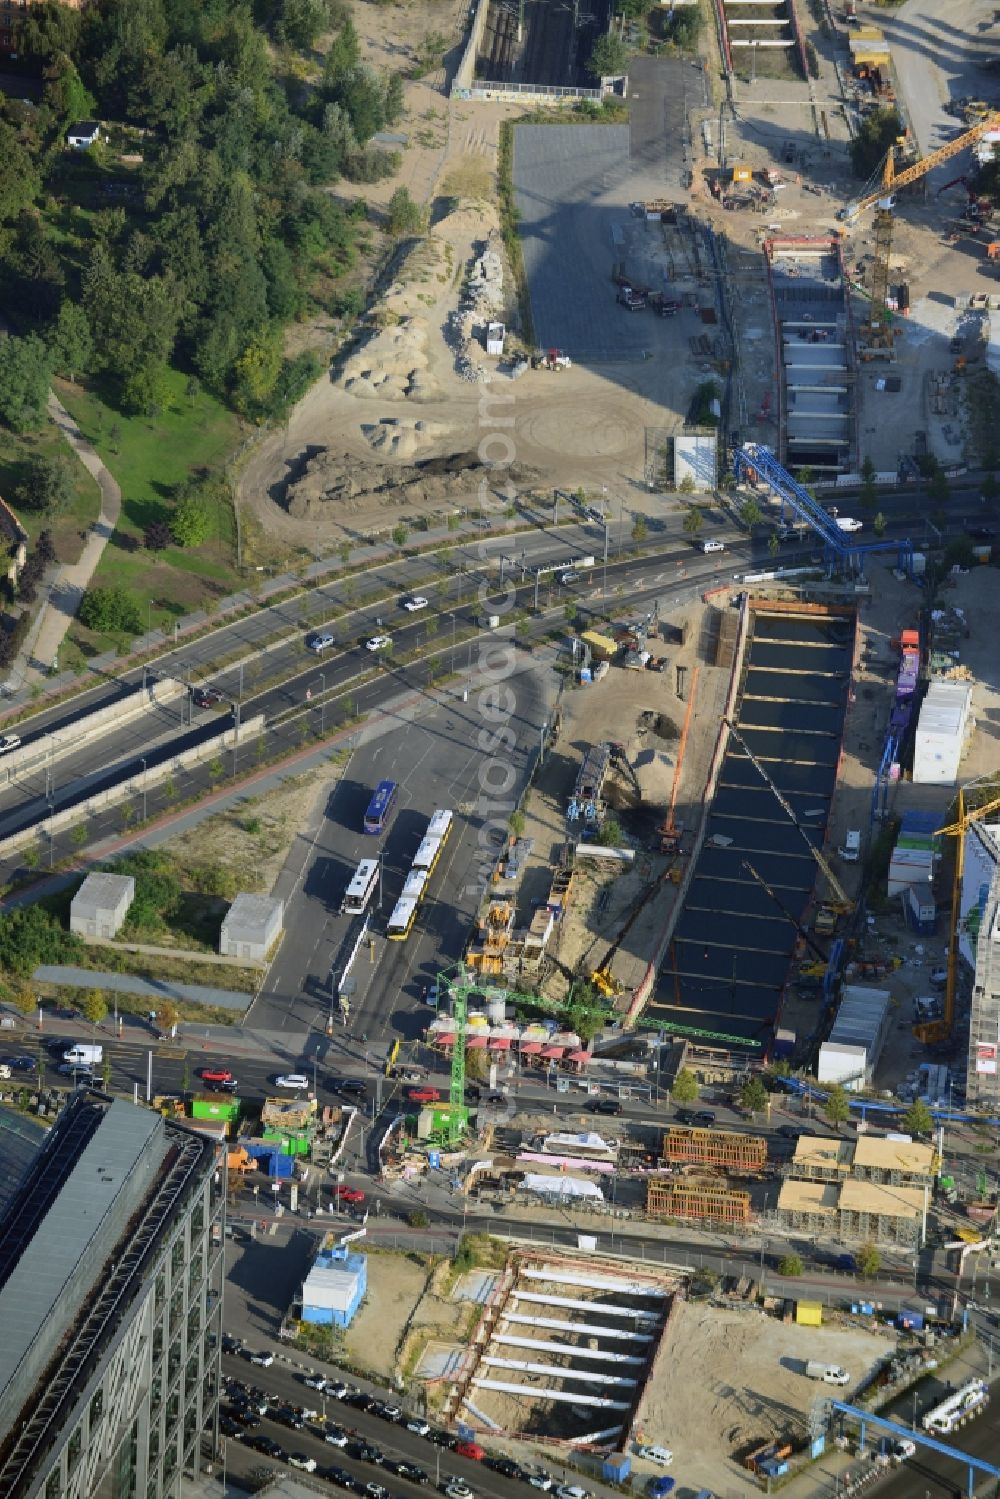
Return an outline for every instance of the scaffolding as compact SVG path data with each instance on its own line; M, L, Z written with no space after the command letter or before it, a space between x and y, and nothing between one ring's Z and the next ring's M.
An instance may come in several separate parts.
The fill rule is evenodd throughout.
M515 915L515 906L513 901L506 897L494 897L489 900L485 914L478 919L474 938L467 951L466 962L470 968L488 974L500 974L503 970L504 958L512 937Z
M650 1180L647 1185L646 1212L652 1216L719 1220L729 1225L747 1224L750 1220L750 1195L746 1192L713 1187L701 1184L682 1184Z
M707 1129L671 1127L663 1138L663 1159L668 1162L704 1163L738 1171L759 1171L767 1165L767 1141L762 1137Z
M884 1245L915 1246L923 1241L930 1188L892 1187L870 1182L849 1179L843 1182L790 1180L783 1183L776 1208L782 1225L793 1231L838 1238L846 1242L868 1242Z

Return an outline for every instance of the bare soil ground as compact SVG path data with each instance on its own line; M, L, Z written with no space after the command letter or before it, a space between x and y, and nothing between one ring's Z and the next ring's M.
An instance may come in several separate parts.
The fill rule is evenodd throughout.
M606 950L644 889L664 875L670 861L653 850L670 800L686 706L676 695L676 666L686 666L689 689L695 665L700 669L678 789L675 818L691 825L698 811L729 682L729 672L699 662L700 641L707 609L695 601L673 610L667 597L661 600L661 617L675 624L688 623L688 642L682 647L649 641L652 652L668 656L668 670L661 674L613 667L601 682L563 695L563 722L559 741L527 805L525 835L536 840L520 893L520 920L527 920L530 902L542 898L567 830L565 816L567 800L586 749L605 740L623 742L642 789L641 807L618 771L612 775L612 790L628 840L638 849L634 865L609 869L582 867L575 884L573 899L559 935L558 958L570 968L593 966L603 960ZM614 960L613 975L629 989L635 986L653 955L677 893L669 879L643 910ZM642 721L643 714L658 715L676 731L666 737ZM556 974L547 988L555 995L565 992L565 980Z
M309 814L318 797L327 795L340 776L340 767L329 765L292 778L260 798L248 797L237 806L207 819L163 846L184 866L193 869L216 863L240 876L240 889L253 893L270 891L283 868L292 843L308 820Z
M367 1295L346 1336L346 1345L352 1361L358 1367L369 1369L373 1375L391 1379L398 1369L397 1354L408 1323L424 1294L433 1273L425 1263L406 1254L378 1253L368 1255L368 1284Z
M746 1447L774 1438L803 1435L810 1408L823 1391L801 1371L806 1360L821 1358L844 1366L856 1381L887 1348L886 1340L853 1327L827 1326L821 1329L795 1326L752 1311L742 1313L687 1303L676 1308L668 1333L668 1348L639 1408L639 1440L669 1446L675 1453L673 1470L691 1493L703 1485L731 1499L760 1493L751 1475L741 1467L739 1459ZM639 1460L637 1468L654 1469Z

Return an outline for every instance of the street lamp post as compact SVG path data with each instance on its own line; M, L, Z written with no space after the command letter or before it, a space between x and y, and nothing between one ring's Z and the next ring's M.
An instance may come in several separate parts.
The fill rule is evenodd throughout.
M325 731L325 673L321 672L318 674L321 685L320 714L320 726L321 738L324 737Z
M140 757L140 761L142 768L143 777L142 782L142 820L144 824L147 816L147 762L145 757Z

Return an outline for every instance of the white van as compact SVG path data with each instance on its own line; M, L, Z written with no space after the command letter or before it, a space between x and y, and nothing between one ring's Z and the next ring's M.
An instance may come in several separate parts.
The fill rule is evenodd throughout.
M846 833L844 843L838 850L838 854L844 862L857 863L860 857L861 835L860 830L851 830Z
M724 543L718 540L713 539L703 541L701 547L703 554L716 553L721 553L725 551Z

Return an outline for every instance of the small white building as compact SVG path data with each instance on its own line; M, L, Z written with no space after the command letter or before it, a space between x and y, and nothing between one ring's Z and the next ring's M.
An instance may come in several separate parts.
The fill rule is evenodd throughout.
M888 991L853 985L845 985L837 1015L828 1040L820 1046L817 1067L817 1079L820 1083L839 1084L849 1091L860 1091L870 1085L889 1028L891 1011L891 996Z
M85 150L90 148L100 140L100 125L98 121L87 120L78 122L67 131L67 142L71 149Z
M100 939L112 939L122 926L135 895L135 881L133 877L100 872L94 872L87 876L71 903L70 914L70 931L85 938Z
M718 438L714 433L687 433L674 436L674 485L677 489L686 479L690 479L696 492L713 491L717 485L717 458Z
M219 947L220 954L236 957L250 961L264 961L279 938L283 929L283 903L280 899L258 894L242 893L237 896L222 923Z
M486 351L488 355L500 357L504 353L505 326L502 322L492 321L487 325L486 338Z
M960 762L965 752L967 739L974 725L971 715L972 688L968 683L936 680L931 682L920 709L914 742L913 783L954 785L958 779Z

